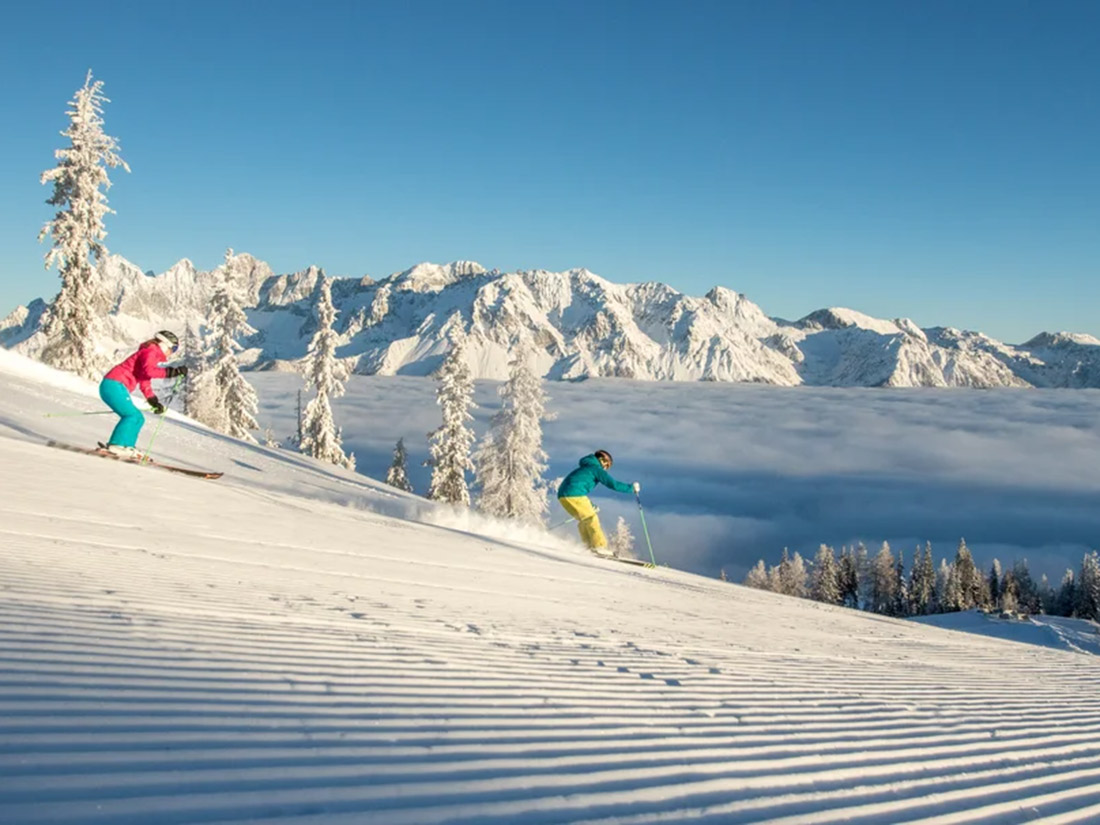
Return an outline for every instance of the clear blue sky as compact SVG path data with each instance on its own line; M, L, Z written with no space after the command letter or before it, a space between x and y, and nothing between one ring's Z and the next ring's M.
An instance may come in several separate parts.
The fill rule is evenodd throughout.
M881 317L909 316L922 325L959 325L1017 343L1041 330L1100 331L1100 3L1051 0L662 2L490 2L82 2L19 3L6 8L0 44L4 113L0 141L0 315L35 296L56 294L57 274L44 271L36 233L51 213L37 175L52 165L67 104L89 68L107 85L106 130L117 138L134 172L113 174L107 245L144 269L162 271L183 256L205 269L218 264L227 245L253 254L283 273L318 263L331 274L380 277L422 261L476 260L491 269L587 267L616 282L659 280L694 295L718 283L745 293L768 313L793 319L822 306L847 306Z

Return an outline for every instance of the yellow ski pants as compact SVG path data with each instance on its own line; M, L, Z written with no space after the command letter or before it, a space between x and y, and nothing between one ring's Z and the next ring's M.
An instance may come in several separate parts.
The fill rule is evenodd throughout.
M580 536L586 547L592 549L607 547L607 540L599 522L596 509L587 496L559 497L559 502L568 514L577 519Z

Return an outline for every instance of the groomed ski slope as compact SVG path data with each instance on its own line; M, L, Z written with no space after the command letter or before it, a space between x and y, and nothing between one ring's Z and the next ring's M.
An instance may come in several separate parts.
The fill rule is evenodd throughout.
M666 569L647 571L594 559L567 542L468 524L377 483L285 452L245 446L176 419L157 438L163 459L227 472L223 480L209 482L45 448L49 437L86 443L101 435L105 418L42 418L44 412L95 408L92 387L0 353L0 777L0 822L132 825L209 823L548 825L552 823L1086 823L1100 820L1100 662L1095 657L942 630L777 596Z

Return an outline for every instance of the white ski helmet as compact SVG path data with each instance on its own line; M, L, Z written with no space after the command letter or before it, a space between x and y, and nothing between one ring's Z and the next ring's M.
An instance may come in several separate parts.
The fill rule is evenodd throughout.
M178 349L178 338L173 332L166 330L161 330L156 333L155 340L173 350Z

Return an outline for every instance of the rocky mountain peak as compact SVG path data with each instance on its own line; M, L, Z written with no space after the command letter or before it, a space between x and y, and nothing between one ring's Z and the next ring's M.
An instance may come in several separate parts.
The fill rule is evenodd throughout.
M882 320L842 306L818 310L793 323L770 317L742 293L718 285L701 297L687 296L662 283L617 284L581 267L561 272L530 270L502 273L468 260L443 264L423 263L381 279L339 278L332 283L342 355L361 373L430 375L448 349L447 331L458 323L470 334L469 353L476 377L501 379L519 342L534 343L537 367L547 378L622 377L649 380L761 382L787 386L802 384L846 386L1037 386L1100 387L1100 341L1089 335L1046 332L1017 348L977 333L939 327L921 328L910 319ZM200 326L212 293L225 278L222 267L200 272L187 258L153 278L119 256L109 256L103 271L117 298L107 327L114 340L104 343L124 350L136 338L161 327ZM291 365L304 357L313 328L313 296L324 271L314 265L289 275L275 275L265 263L243 252L234 258L235 277L257 335L245 342L244 364L278 368ZM40 300L0 321L0 343L34 354L42 344L38 331L44 305Z

